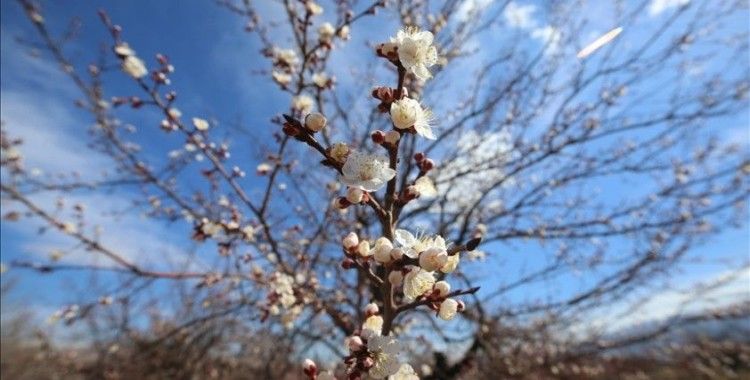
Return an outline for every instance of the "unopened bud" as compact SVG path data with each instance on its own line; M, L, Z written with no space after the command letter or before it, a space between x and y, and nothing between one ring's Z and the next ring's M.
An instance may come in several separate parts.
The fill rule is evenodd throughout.
M365 240L360 242L357 248L357 251L361 257L368 257L373 253L370 248L370 244L369 242Z
M388 278L389 282L394 286L400 286L403 281L403 275L401 271L400 270L396 270L389 273Z
M346 200L347 200L353 204L357 204L363 201L364 195L364 191L358 188L354 187L351 187L347 189Z
M434 165L434 161L431 159L427 158L420 162L420 169L425 172L427 172L433 169L435 164Z
M303 361L303 371L308 377L313 378L316 376L317 372L317 367L316 365L312 360L308 358Z
M327 124L327 120L325 116L316 112L308 114L305 118L305 127L311 131L318 132L325 128Z
M393 145L397 143L400 139L400 133L397 131L392 130L392 131L387 132L385 135L385 142Z
M363 347L364 343L361 337L355 335L348 338L347 339L347 345L350 351L352 352L356 352L360 351Z
M419 152L414 155L414 160L418 163L420 163L426 158L424 153L420 152Z
M346 270L354 268L356 265L356 263L350 258L345 258L341 263L341 267Z
M369 303L365 308L365 313L367 317L374 315L377 315L379 312L379 307L374 303Z
M355 248L360 244L359 239L356 233L355 232L351 232L347 235L346 235L342 241L342 245L345 249L350 250L354 249Z
M440 297L444 297L448 295L450 291L450 286L448 282L444 281L439 281L435 283L434 288L435 294Z
M386 135L383 131L377 130L373 132L371 136L372 140L375 144L381 144L386 141L385 140Z

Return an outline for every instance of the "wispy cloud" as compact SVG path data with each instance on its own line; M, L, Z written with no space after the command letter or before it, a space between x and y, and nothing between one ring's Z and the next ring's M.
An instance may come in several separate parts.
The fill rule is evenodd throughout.
M666 11L670 9L679 7L687 5L691 0L652 0L649 6L648 10L649 16L657 16Z

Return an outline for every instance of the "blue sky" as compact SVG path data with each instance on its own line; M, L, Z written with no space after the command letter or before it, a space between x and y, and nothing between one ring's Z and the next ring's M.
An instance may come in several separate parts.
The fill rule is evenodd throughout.
M175 1L128 1L44 2L44 15L53 31L61 31L72 16L79 16L82 22L81 34L67 48L68 53L79 66L96 59L89 47L109 44L107 33L96 17L96 8L103 7L116 22L124 26L124 38L141 56L152 64L154 53L165 53L177 67L172 79L183 115L215 118L219 125L215 136L232 137L233 160L250 173L257 164L274 129L268 120L288 107L289 95L279 92L267 74L257 74L270 67L260 54L258 40L242 30L244 21L207 1ZM2 44L0 53L2 81L0 85L1 115L9 131L24 137L30 145L45 148L24 153L30 166L53 172L74 168L85 174L113 170L107 158L95 153L84 155L86 130L92 123L90 116L71 105L78 96L71 82L59 73L54 63L28 57L29 50L15 43L14 37L29 35L30 26L15 1L3 1L1 7ZM107 229L106 236L111 245L121 249L139 263L160 262L164 257L178 261L184 251L205 252L211 248L194 244L185 237L186 223L178 222L168 225L131 214L119 217L117 231ZM14 291L4 298L3 314L22 305L49 313L61 305L72 302L89 301L99 295L87 291L86 278L71 273L42 276L31 272L13 270L3 275L3 281L18 281ZM376 62L365 44L366 40L384 41L399 25L384 25L373 19L365 19L355 28L364 32L334 54L330 68L339 80L337 90L344 99L364 99L365 105L371 87L350 73ZM701 261L687 264L670 279L681 287L725 275L728 267L711 263L725 257L735 263L747 262L750 242L746 225L739 229L730 229L694 249L693 256ZM1 228L0 255L4 263L16 260L43 260L54 246L72 246L65 238L48 234L38 237L34 223L14 224L3 222ZM515 19L510 29L514 34L497 37L490 35L473 42L481 49L478 55L462 63L470 65L487 58L493 44L504 38L525 38L524 46L534 52L543 47L539 39L546 24L544 8L539 2L517 2L521 6L536 5L527 18ZM502 271L519 271L539 264L538 255L548 255L551 247L519 242L485 249L499 252L500 258L491 263L501 265L499 280L496 266L478 267L478 272L488 274L485 284L488 288L503 282ZM156 153L180 148L184 142L174 136L167 136L158 129L156 116L124 110L118 115L138 128L138 140L148 158L158 162L166 158ZM139 195L126 189L107 194L78 194L72 199L89 205L95 221L107 225L112 217L101 213L129 209L129 200ZM575 272L570 277L509 294L515 300L530 294L553 297L576 289L588 282ZM640 28L648 29L655 18L666 17L680 1L659 0L652 3L643 24L626 30L621 37L624 48L638 42ZM726 130L722 135L727 139L739 141L746 151L748 146L748 118L746 114L719 121ZM601 15L586 31L593 38L615 26L617 15L603 5L590 5L588 12ZM105 76L109 93L121 95L136 93L135 84L119 72L113 71ZM666 290L643 317L659 318L680 295ZM750 272L746 272L721 298L723 302L750 287ZM620 183L601 183L613 200L628 196ZM275 5L265 5L262 11L277 20L281 18ZM67 259L81 262L92 260L85 252L76 252ZM250 136L239 135L230 126L237 123L247 126ZM242 185L253 190L256 178L250 174ZM452 102L453 98L433 96L435 104ZM290 38L282 33L278 45L286 46ZM187 178L184 186L201 186L199 182ZM51 205L55 198L39 197L41 203ZM191 265L212 266L211 258ZM740 22L736 25L724 25L727 29L747 28ZM111 277L104 275L102 285L106 288ZM655 84L672 79L656 77ZM448 74L457 78L466 74L452 72ZM251 146L246 141L261 142ZM459 87L460 81L449 82Z

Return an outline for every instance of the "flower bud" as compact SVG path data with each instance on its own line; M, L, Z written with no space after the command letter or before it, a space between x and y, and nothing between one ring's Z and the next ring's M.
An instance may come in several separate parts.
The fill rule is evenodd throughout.
M435 283L434 288L435 294L440 297L444 297L448 295L450 292L450 285L448 282L444 281L439 281Z
M394 248L392 243L388 238L382 237L376 240L375 245L372 250L373 251L375 260L381 263L385 264L389 263L392 259L391 258L390 251Z
M350 206L352 204L344 197L339 197L335 199L334 200L334 207L338 209L343 210Z
M465 309L465 303L463 301L459 300L458 299L457 311L459 312L463 312Z
M345 258L341 263L341 267L346 270L354 268L356 265L356 263L350 258Z
M418 190L416 186L410 185L405 189L404 194L404 200L408 201L411 200L418 198L420 196L420 192Z
M434 162L432 159L426 158L421 162L419 166L420 168L423 172L427 172L434 168Z
M357 204L363 201L364 194L363 190L353 187L351 187L347 189L346 199L353 204Z
M366 369L368 369L374 366L375 362L374 361L371 357L366 357L366 358L362 360L362 366Z
M350 250L354 249L355 248L360 244L359 239L356 233L354 232L350 232L349 234L344 237L342 241L342 245L345 249Z
M419 152L414 155L414 160L418 163L422 162L426 157L424 153L423 152Z
M372 140L375 144L381 144L385 141L385 137L386 135L383 131L377 130L373 132L371 136Z
M282 128L282 132L287 135L291 137L294 137L298 135L300 131L294 126L293 125L289 123L285 123Z
M303 361L303 371L308 377L313 378L317 373L317 368L316 364L310 359L308 358Z
M366 241L361 241L357 247L357 252L363 257L367 257L371 256L374 252L371 251L369 242L365 240Z
M365 308L365 313L367 317L374 315L377 315L379 312L379 307L374 303L369 303Z
M400 133L394 130L387 132L384 139L386 143L394 145L400 140Z
M195 128L200 131L205 131L209 129L209 124L206 120L199 118L193 118L192 121Z
M330 156L336 161L343 164L346 160L350 152L350 149L346 143L339 142L332 145L330 149Z
M400 260L404 255L404 251L402 248L398 247L397 248L393 248L390 252L390 257L391 255L392 260Z
M430 272L435 271L443 267L448 259L447 251L437 248L431 248L426 251L421 253L419 257L419 265L426 271Z
M458 310L458 303L456 300L448 298L443 301L440 305L438 315L441 319L446 320L450 320L454 318Z
M389 282L394 286L398 286L402 284L403 280L403 275L401 271L400 270L396 270L389 273L388 278Z
M305 118L305 127L309 130L313 132L318 132L325 128L327 124L327 120L325 116L317 112L309 113Z
M355 335L347 338L346 343L351 353L352 352L357 352L361 350L364 346L364 343L361 337Z

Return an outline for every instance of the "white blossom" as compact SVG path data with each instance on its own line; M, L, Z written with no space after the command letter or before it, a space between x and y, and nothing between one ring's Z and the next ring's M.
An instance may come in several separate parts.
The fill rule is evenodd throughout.
M200 118L194 118L193 117L192 122L195 128L200 131L204 131L208 130L209 126L209 122L205 120Z
M438 314L439 317L444 320L450 320L454 318L457 312L458 308L458 303L455 299L448 298L443 301L440 306Z
M401 30L397 33L396 37L391 39L391 42L396 44L398 56L401 63L407 71L411 72L418 78L424 80L433 77L428 68L437 63L438 59L436 47L433 44L433 34L428 31L421 31L417 28L406 28Z
M358 246L359 244L359 239L356 233L354 232L350 232L349 234L345 236L342 242L343 247L347 249L353 249L353 248Z
M277 47L273 47L273 56L277 62L290 67L293 67L299 63L299 60L296 53L293 49L281 49Z
M450 292L451 287L449 283L445 281L439 281L435 283L434 288L435 292L440 296L443 297L447 296Z
M437 195L437 190L433 182L430 178L426 176L422 176L416 180L413 186L418 193L419 193L420 197L427 198L433 197Z
M348 40L350 37L350 29L349 25L344 25L339 29L338 36L343 40Z
M373 315L368 317L365 321L362 326L362 337L369 339L376 336L380 336L382 333L383 322L384 322L382 317L377 315Z
M409 272L404 277L404 295L409 300L413 300L421 296L432 289L435 283L435 279L433 273L418 267L411 266Z
M374 361L374 365L369 370L368 374L375 379L382 379L392 375L398 372L400 367L399 354L401 350L400 344L395 338L388 336L375 336L368 341L368 348Z
M413 368L407 363L403 363L399 368L398 372L393 375L389 376L388 380L419 380L419 377Z
M324 22L318 29L318 33L320 42L325 43L329 43L334 35L336 31L333 25L328 22Z
M371 251L369 241L364 240L360 242L357 248L357 251L361 257L368 257L375 253Z
M342 163L346 162L351 150L346 143L338 142L333 144L330 150L330 156L336 161Z
M425 270L430 272L435 271L442 268L445 264L448 258L448 256L446 251L436 247L433 247L421 253L419 257L419 265Z
M459 253L455 253L454 255L450 255L448 256L446 261L442 267L440 269L441 272L446 273L450 273L454 271L457 267L459 263L460 259L459 258Z
M381 188L396 175L396 171L389 167L389 162L387 157L354 151L350 153L342 169L343 175L341 179L345 184L354 187L358 187L366 191L376 191Z
M396 101L391 104L390 113L394 126L398 129L408 129L414 127L418 134L428 139L437 139L434 134L430 125L431 117L431 110L422 108L417 100L407 97Z
M136 79L140 79L148 74L148 70L145 65L143 61L139 58L133 55L129 55L124 58L121 66L123 71L130 76Z
M312 80L315 85L320 88L324 88L327 87L330 78L329 77L326 73L322 72L319 72L312 75Z
M292 80L292 76L289 74L279 71L274 70L272 73L272 77L274 81L283 86L287 86Z
M305 5L308 12L312 15L319 15L323 13L323 7L311 0L308 0Z
M297 110L303 114L309 113L312 109L314 105L314 100L309 96L303 94L293 97L292 102L292 107Z
M373 248L372 249L375 260L381 263L387 263L392 260L391 253L392 248L393 250L393 245L391 241L385 237L380 237L382 238L377 239Z

